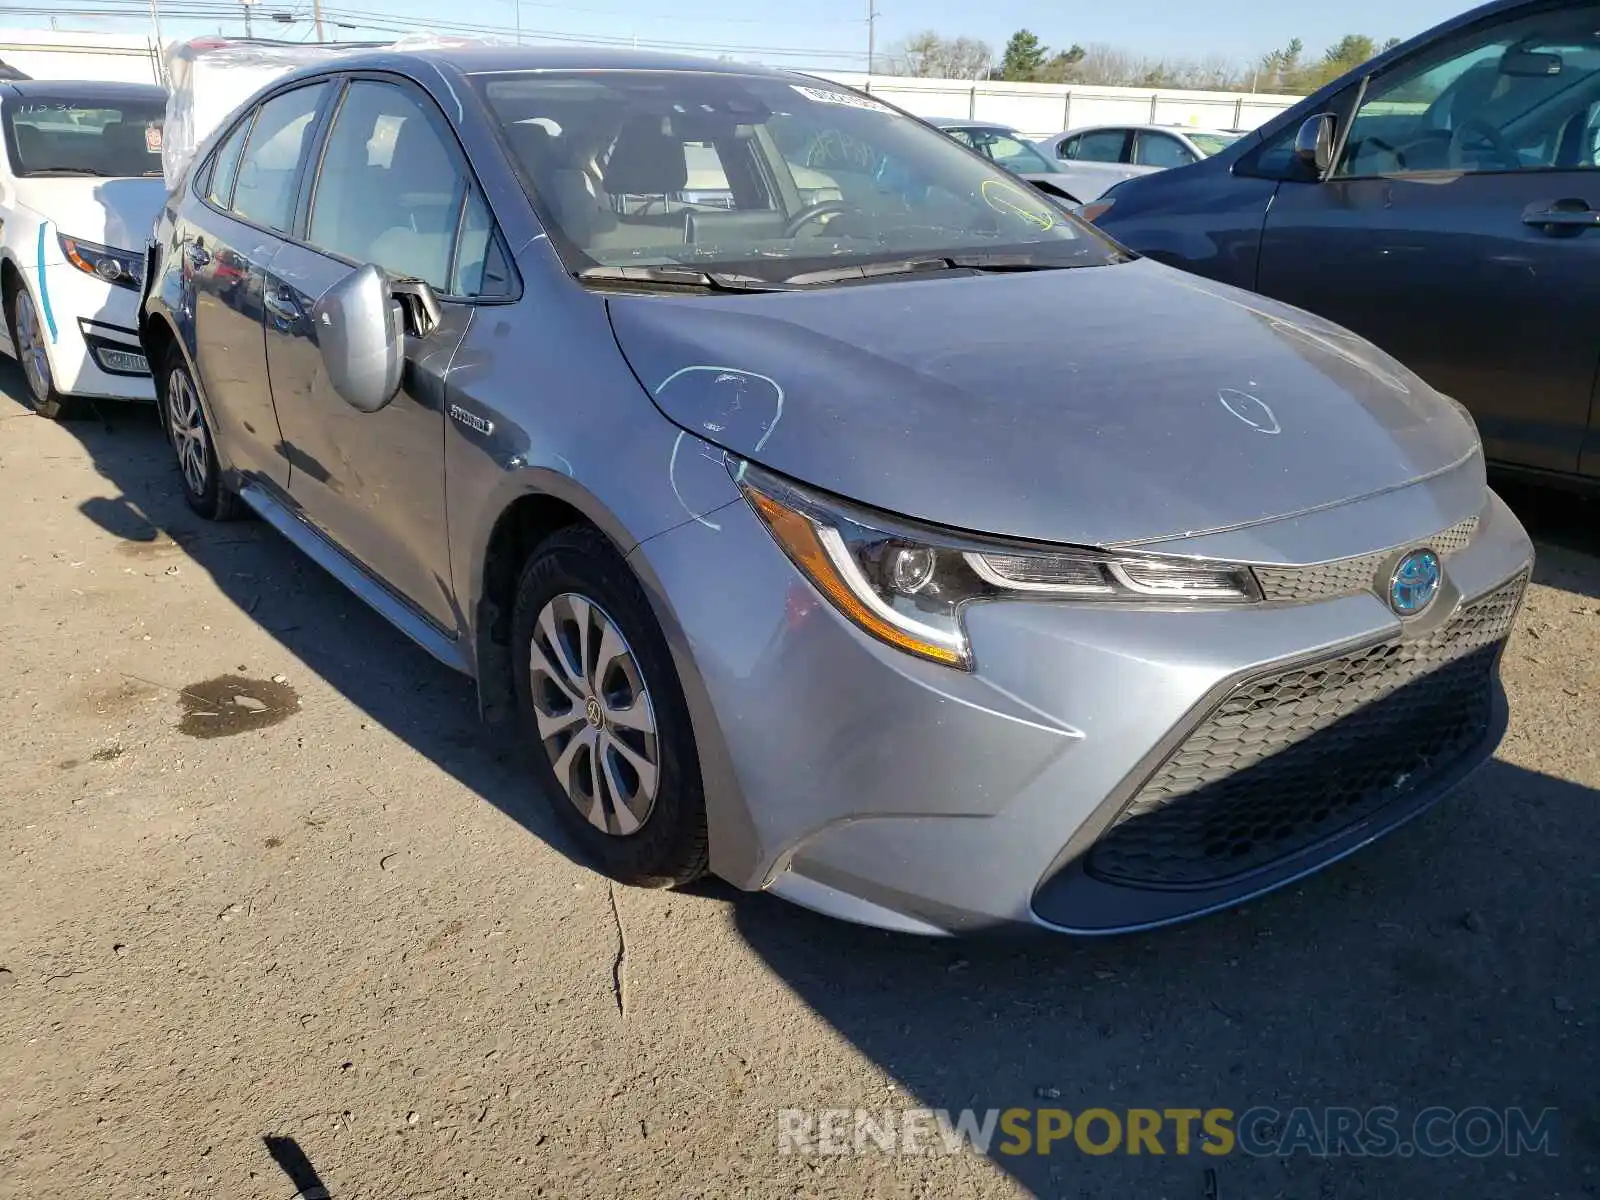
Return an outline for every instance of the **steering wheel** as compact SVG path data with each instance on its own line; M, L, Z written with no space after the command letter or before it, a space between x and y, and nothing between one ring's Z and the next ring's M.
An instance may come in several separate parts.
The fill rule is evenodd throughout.
M795 238L805 226L824 217L851 211L853 206L837 199L815 203L803 209L787 222L783 232L783 238Z
M1465 150L1469 138L1473 135L1485 142L1503 166L1514 169L1521 166L1521 160L1505 140L1500 131L1481 118L1468 116L1452 130L1449 148L1449 162L1454 169L1464 167Z

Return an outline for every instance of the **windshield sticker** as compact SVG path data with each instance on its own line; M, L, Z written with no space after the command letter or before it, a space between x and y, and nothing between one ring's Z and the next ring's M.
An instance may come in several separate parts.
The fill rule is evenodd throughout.
M794 91L814 102L852 107L887 113L892 112L886 105L861 95L831 91L824 89L800 85L791 85Z
M1054 228L1056 220L1048 205L1032 197L1021 188L996 180L985 180L980 187L983 200L995 211L1018 218L1044 231Z
M162 127L151 125L144 128L144 140L147 153L158 154L162 151Z

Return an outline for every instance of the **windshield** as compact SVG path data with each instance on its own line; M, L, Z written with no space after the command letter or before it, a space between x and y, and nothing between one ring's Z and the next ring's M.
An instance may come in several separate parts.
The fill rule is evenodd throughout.
M869 98L827 85L718 72L610 71L602 73L540 72L482 75L473 80L500 121L539 212L569 269L682 265L778 280L802 272L922 255L947 256L1000 251L1063 266L1096 265L1123 259L1114 246L1025 183L966 151L940 133Z
M161 153L165 101L159 97L111 101L99 100L78 102L67 96L55 97L16 97L3 106L6 147L16 175L78 174L111 177L159 176L162 172Z
M1200 153L1207 157L1214 155L1231 145L1242 135L1236 135L1213 133L1200 133L1191 131L1187 133L1188 139Z

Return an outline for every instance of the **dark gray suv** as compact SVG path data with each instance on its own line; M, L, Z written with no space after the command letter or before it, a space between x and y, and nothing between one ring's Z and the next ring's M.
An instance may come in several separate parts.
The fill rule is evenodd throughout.
M1126 246L1164 262L1303 307L1371 339L1474 413L1491 461L1528 474L1600 487L1600 102L1600 3L1498 0L1431 30L1348 74L1226 150L1195 165L1119 183L1085 211Z

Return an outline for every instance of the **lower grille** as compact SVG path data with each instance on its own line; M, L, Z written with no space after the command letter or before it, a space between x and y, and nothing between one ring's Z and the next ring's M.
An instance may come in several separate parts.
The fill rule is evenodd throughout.
M1418 638L1392 641L1256 678L1229 695L1158 769L1088 854L1088 871L1109 881L1172 887L1210 887L1310 846L1428 786L1481 740L1490 722L1496 659L1515 614L1527 578L1521 577L1464 607L1450 622Z

